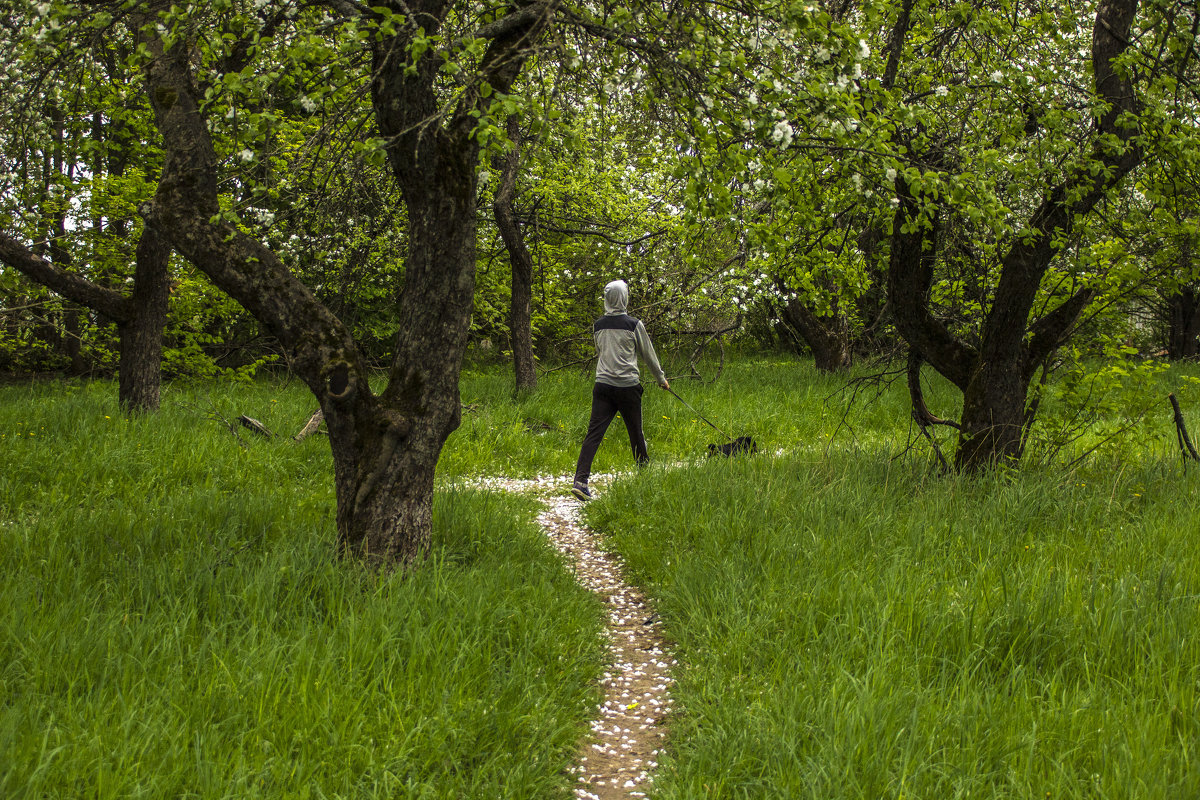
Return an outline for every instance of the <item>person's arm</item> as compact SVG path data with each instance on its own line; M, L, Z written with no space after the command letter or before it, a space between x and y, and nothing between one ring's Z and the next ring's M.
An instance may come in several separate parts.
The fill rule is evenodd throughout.
M643 323L639 319L635 331L635 340L639 356L645 361L648 368L655 378L659 386L664 389L669 388L669 383L664 371L659 362L652 344Z

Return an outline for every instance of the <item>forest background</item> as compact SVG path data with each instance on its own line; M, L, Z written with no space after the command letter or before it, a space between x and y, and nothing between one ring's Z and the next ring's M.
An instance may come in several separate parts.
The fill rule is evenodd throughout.
M659 347L687 353L685 374L713 380L726 345L810 354L823 372L890 356L907 384L920 428L946 424L958 431L946 465L969 472L1021 461L1041 429L1064 441L1041 404L1052 398L1059 418L1094 419L1110 387L1153 374L1162 360L1195 357L1200 310L1197 288L1196 8L1186 3L1118 1L1084 5L918 2L613 4L527 3L217 3L14 2L4 16L4 54L0 360L8 372L118 373L123 406L155 410L161 377L248 376L261 367L292 372L311 388L330 432L342 547L386 560L411 561L428 543L433 477L444 440L462 421L457 378L468 351L513 362L516 391L533 391L539 372L586 361L599 287L622 276ZM956 386L961 398L932 411L923 399L922 366Z

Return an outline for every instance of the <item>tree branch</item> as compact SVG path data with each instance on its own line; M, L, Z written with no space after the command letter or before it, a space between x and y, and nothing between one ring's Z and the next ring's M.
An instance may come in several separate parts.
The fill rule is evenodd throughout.
M897 194L900 202L893 225L894 231L887 280L888 304L892 307L896 326L906 342L940 373L965 392L978 356L975 350L959 340L931 313L929 303L938 230L936 220L927 238L917 218L917 205L905 180L900 176L896 180Z
M0 261L21 272L33 280L69 300L95 310L116 322L125 322L133 316L134 310L130 299L115 291L98 285L77 274L66 271L47 260L36 255L19 242L6 234L0 232Z
M1062 344L1068 332L1097 293L1092 287L1085 287L1054 309L1037 320L1030 328L1032 335L1028 347L1029 363L1027 368L1031 376L1033 371Z
M369 393L361 356L347 328L288 270L271 250L219 217L217 161L208 127L200 111L187 53L188 43L182 40L164 52L161 39L152 33L142 39L155 55L146 67L147 91L164 144L164 165L154 199L142 211L148 225L155 225L174 247L245 308L292 351L292 365L318 397L346 398L355 387Z

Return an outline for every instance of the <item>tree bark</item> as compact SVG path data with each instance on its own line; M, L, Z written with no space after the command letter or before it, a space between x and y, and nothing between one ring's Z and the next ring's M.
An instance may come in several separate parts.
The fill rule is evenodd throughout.
M508 119L508 135L513 147L506 155L496 157L500 177L494 197L493 208L495 219L509 256L511 266L510 333L514 364L516 393L531 392L537 388L537 377L533 350L531 313L532 297L533 262L514 214L513 204L520 159L520 140L518 118L514 115Z
M1195 359L1200 352L1198 341L1200 334L1200 296L1195 283L1187 283L1181 286L1166 299L1168 318L1168 331L1167 352L1169 360ZM1192 242L1185 238L1180 250L1178 274L1187 275L1192 273Z
M1189 285L1181 287L1167 298L1168 318L1168 327L1167 356L1171 361L1195 359L1199 352L1197 338L1200 334L1200 299L1194 286Z
M170 245L151 224L143 229L136 252L136 262L130 314L127 318L118 321L119 350L118 395L121 406L131 412L156 411L160 405L161 371L163 337L169 305L170 283L168 268L171 251Z

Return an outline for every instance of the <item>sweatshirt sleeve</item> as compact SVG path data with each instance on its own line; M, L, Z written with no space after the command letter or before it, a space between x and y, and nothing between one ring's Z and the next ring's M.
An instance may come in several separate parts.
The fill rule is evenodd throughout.
M662 385L666 380L666 375L659 362L652 344L643 323L639 319L635 331L635 339L639 356L643 359L658 383Z

